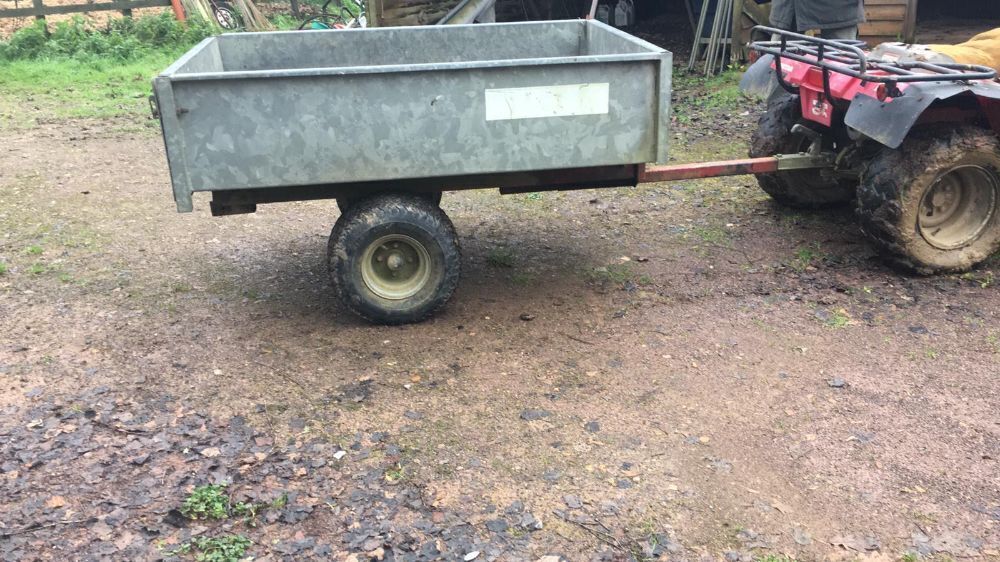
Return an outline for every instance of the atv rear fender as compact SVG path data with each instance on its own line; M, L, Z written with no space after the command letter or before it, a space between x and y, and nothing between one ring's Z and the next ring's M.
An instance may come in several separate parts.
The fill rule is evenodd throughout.
M913 127L918 124L939 122L956 124L986 120L994 131L1000 132L1000 83L953 83L930 82L909 84L903 95L884 102L862 94L855 96L844 118L845 125L890 148L898 148Z

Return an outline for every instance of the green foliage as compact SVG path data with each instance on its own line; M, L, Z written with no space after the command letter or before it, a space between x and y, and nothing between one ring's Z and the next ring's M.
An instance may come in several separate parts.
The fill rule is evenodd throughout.
M47 32L45 22L41 21L19 30L6 42L0 42L0 61L72 59L83 62L111 61L120 62L136 60L151 53L167 50L176 51L187 48L213 33L213 29L208 23L196 18L190 19L186 24L179 22L169 12L158 15L139 18L123 18L109 20L108 28L103 30L94 29L86 20L78 16L56 24L51 33Z
M2 262L0 262L0 275L4 275L8 270L8 267L6 263Z
M176 548L163 552L165 556L170 557L194 553L196 562L237 562L243 558L248 548L252 544L250 540L242 535L225 535L218 537L200 537L181 544Z
M195 488L194 490L184 502L181 508L182 514L191 519L223 519L229 516L229 499L225 490L225 485L204 485Z

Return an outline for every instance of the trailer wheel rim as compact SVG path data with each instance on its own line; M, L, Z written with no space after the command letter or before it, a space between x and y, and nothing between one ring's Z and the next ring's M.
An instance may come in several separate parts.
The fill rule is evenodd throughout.
M417 294L426 286L431 276L430 255L425 246L414 238L400 234L390 234L377 239L367 247L362 257L361 272L362 279L368 289L378 296L388 300L404 300Z
M951 250L963 247L978 239L992 222L997 211L997 201L1000 184L995 173L981 166L969 165L954 168L939 177L922 198L918 223L918 229L922 237L934 247L945 250Z

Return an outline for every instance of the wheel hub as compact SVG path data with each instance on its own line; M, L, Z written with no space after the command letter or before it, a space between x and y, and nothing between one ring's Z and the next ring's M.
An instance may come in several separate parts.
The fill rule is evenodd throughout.
M369 244L362 257L361 271L362 279L368 289L380 297L391 300L402 300L417 294L427 283L430 277L429 255L424 245L409 236L398 234L391 234L380 238Z
M944 250L951 250L962 247L978 239L996 215L997 197L1000 186L994 173L980 166L960 166L950 170L940 177L925 194L921 203L921 212L918 222L918 229L922 237L931 245Z

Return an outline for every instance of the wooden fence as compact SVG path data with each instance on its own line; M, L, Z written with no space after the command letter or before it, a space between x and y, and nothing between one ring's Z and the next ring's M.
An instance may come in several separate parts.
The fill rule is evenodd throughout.
M10 9L0 9L0 19L6 18L33 17L44 20L47 15L105 11L121 11L124 16L131 16L131 9L155 7L171 7L171 0L116 0L109 2L103 2L57 5L45 6L43 0L31 0L32 4L30 7L21 7Z

